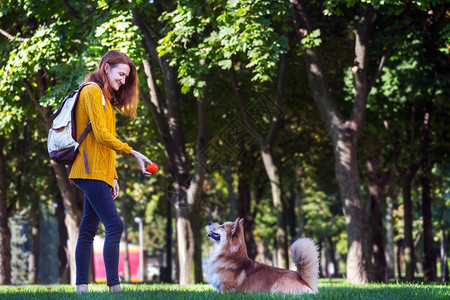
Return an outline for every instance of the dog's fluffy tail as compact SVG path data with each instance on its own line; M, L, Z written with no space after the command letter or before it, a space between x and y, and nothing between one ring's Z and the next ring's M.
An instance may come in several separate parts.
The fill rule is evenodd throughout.
M309 238L300 238L294 242L291 246L291 252L293 260L297 267L297 271L300 275L303 280L309 285L314 293L318 292L317 288L317 284L319 275L319 254L318 249L313 240Z

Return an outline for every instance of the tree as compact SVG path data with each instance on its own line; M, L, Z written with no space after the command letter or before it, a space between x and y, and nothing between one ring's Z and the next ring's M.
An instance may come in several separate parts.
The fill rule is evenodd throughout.
M0 246L0 284L11 284L11 248L10 244L11 238L11 233L8 224L8 219L7 198L7 190L8 184L6 176L6 162L5 158L3 154L4 148L4 140L3 135L0 139L0 186L1 190L0 197Z
M197 80L204 82L205 90L202 94L195 94L197 105L197 131L196 154L193 167L194 171L192 175L190 173L191 163L186 152L183 124L183 119L180 113L181 94L177 82L177 72L169 62L169 58L162 53L158 54L155 40L160 38L159 34L140 15L136 7L133 11L134 21L139 27L143 34L143 43L149 57L159 64L164 80L165 98L157 83L154 64L147 59L143 63L149 90L149 97L143 91L142 96L150 108L155 119L164 144L167 161L167 169L171 175L175 186L171 196L175 209L177 229L177 237L178 257L180 264L180 271L179 284L187 284L202 281L201 264L200 230L201 226L197 215L199 210L201 193L205 174L206 153L202 152L206 147L208 139L208 95L206 79L200 70ZM206 57L198 56L193 63L199 70L205 69ZM198 35L202 34L204 27L198 25L192 33ZM187 7L187 16L194 17L193 10ZM186 21L197 21L187 19Z
M194 95L206 92L205 81L197 80L198 73L209 72L216 66L229 71L231 83L243 115L243 119L248 130L258 142L273 192L272 197L277 217L277 229L278 261L280 266L287 266L287 242L286 227L282 199L282 187L279 173L272 151L272 146L281 119L279 114L282 110L283 94L285 85L286 57L282 58L280 63L277 90L271 109L271 116L254 116L249 111L250 103L245 103L243 90L251 90L243 88L235 70L237 65L243 65L254 72L253 81L258 82L268 81L275 77L278 69L276 62L284 51L287 39L275 30L275 26L280 26L287 11L282 10L283 1L261 1L255 4L251 1L239 2L214 1L207 4L200 1L193 1L189 4L185 1L178 4L178 9L170 14L172 30L168 32L162 42L162 54L177 53L176 58L171 61L179 67L179 74L182 91L192 90ZM207 58L208 62L207 68L202 68L194 63L199 54ZM264 133L261 132L261 124L256 124L254 119L265 118L270 119ZM192 35L198 30L195 25L206 29L202 35ZM189 43L189 47L185 52L181 43ZM239 141L235 141L233 147L238 147ZM258 103L258 98L252 100Z
M358 9L357 21L354 27L355 36L354 41L354 60L352 69L353 77L353 102L349 119L345 119L331 92L325 76L326 72L317 46L320 42L317 37L320 33L315 27L311 20L311 11L309 11L305 1L290 0L294 11L293 16L300 43L304 49L304 59L314 99L317 105L332 141L335 154L335 170L345 211L349 251L347 261L347 276L349 281L353 283L365 283L371 280L370 267L371 250L367 233L368 229L367 215L362 204L359 177L357 166L357 156L358 142L363 128L368 97L389 58L392 54L395 38L402 28L406 28L403 23L398 23L393 30L393 38L383 45L383 53L378 61L369 56L371 48L371 34L378 32L373 30L377 15L387 14L391 16L398 15L398 20L403 22L412 5L411 1L403 1L397 5L383 1L369 1L355 7L355 2L339 1L328 1L324 13L329 14L342 14L343 4L352 9ZM409 221L408 205L405 216ZM409 239L407 249L412 249ZM407 256L411 257L408 251ZM430 5L431 1L425 5Z

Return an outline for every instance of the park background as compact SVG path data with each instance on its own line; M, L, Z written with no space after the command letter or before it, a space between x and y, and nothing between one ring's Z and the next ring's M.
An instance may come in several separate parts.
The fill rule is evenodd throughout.
M300 235L315 239L321 250L321 277L345 277L351 284L394 279L435 281L448 280L449 200L449 79L450 29L447 1L282 1L219 1L70 1L3 0L0 5L0 104L0 284L74 282L73 251L82 214L83 196L67 179L68 169L49 160L46 143L51 113L70 90L76 89L87 73L95 69L101 56L111 49L123 50L135 62L140 80L140 104L137 119L118 116L117 126L119 138L158 163L160 170L155 176L143 177L133 159L119 156L116 161L121 191L116 203L126 229L122 241L139 244L137 216L144 221L144 243L149 257L156 257L162 261L159 280L184 284L202 282L202 259L207 258L213 245L205 236L208 221L222 222L240 217L244 219L249 256L276 266L288 267L289 244Z

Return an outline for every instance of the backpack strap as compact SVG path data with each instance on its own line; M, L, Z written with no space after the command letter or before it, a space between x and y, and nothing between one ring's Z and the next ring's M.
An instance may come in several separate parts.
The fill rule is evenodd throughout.
M88 133L92 130L92 126L90 121L88 121L88 123L85 129L78 139L76 143L80 144L84 141L87 136ZM85 150L85 146L83 143L83 154L85 169L86 173L89 174L90 172L90 168L89 168L87 156Z
M88 82L86 83L79 88L80 92L82 88L88 85L95 85L101 90L102 98L102 102L104 112L105 110L105 99L103 95L102 89L97 83L93 82Z

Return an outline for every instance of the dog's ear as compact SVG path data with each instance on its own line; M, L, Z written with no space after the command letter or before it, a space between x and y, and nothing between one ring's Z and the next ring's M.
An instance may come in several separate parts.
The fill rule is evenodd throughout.
M237 218L234 223L233 227L231 231L231 234L234 235L235 233L239 228L240 222L239 223L239 218Z
M239 224L243 229L244 218L242 218L239 220Z

